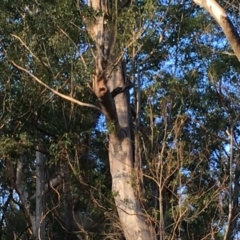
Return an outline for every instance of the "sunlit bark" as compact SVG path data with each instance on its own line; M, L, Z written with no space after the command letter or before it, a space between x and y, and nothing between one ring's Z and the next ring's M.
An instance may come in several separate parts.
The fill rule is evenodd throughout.
M202 7L215 19L222 29L231 46L239 61L240 61L240 37L236 29L227 15L226 11L214 0L193 0L196 4Z
M124 88L127 83L123 69L121 60L119 60L113 71L109 71L109 65L117 59L114 47L115 40L114 38L116 29L104 24L109 20L104 17L109 14L109 1L93 0L89 4L94 10L102 13L97 16L94 21L84 19L90 36L95 41L96 47L95 59L96 61L96 73L93 80L94 91L98 99L102 111L106 117L109 130L109 152L110 170L112 178L112 189L121 225L126 239L129 240L155 239L155 232L147 222L146 218L141 210L139 201L135 195L132 182L133 158L133 153L130 123L130 103ZM120 89L117 94L110 94L116 89ZM111 26L111 21L107 23Z

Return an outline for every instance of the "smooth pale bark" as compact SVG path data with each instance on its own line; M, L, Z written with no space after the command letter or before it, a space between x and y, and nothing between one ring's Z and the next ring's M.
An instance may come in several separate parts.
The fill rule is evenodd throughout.
M132 173L133 169L133 155L129 116L130 116L129 100L126 93L121 93L115 97L115 101L118 119L121 133L117 134L113 133L109 134L109 153L110 169L112 177L112 189L120 220L124 233L126 239L155 239L155 233L151 227L146 223L146 219L141 210L139 202L134 193ZM117 82L124 81L122 69L119 66L111 80Z
M29 195L27 191L26 190L23 178L24 168L24 158L22 157L18 160L16 172L16 176L15 189L18 194L22 204L22 206L30 224L31 224L32 230L31 232L36 240L44 240L45 238L45 232L44 209L44 204L45 206L44 197L44 183L45 175L44 168L45 156L40 151L36 151L36 193L34 194L36 202L35 214L32 214L30 208Z
M240 38L238 33L228 16L224 9L214 0L193 0L196 4L202 7L215 19L222 29L224 33L239 61L240 61Z
M109 152L110 170L112 178L112 189L116 206L124 235L127 240L149 240L156 239L156 235L154 230L151 226L147 224L147 220L140 207L139 199L135 195L133 185L132 173L133 169L133 153L132 140L130 128L131 127L130 118L131 113L129 100L125 91L127 84L123 67L122 62L119 58L118 64L114 67L112 65L118 58L114 48L116 31L114 21L110 18L104 16L110 16L109 1L94 0L89 2L89 6L93 8L96 12L100 12L101 14L96 15L95 19L85 19L85 23L89 34L96 45L95 57L96 63L96 72L93 78L93 89L98 99L102 111L106 117L109 134Z

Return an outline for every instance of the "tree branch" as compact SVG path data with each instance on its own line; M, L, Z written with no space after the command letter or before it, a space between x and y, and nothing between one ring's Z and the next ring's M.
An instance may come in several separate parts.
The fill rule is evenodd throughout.
M131 82L129 82L129 83L122 87L119 87L115 88L112 92L111 90L111 94L112 98L116 97L117 95L126 91L134 87L134 84Z
M202 7L215 19L222 29L227 39L238 59L240 62L240 37L236 29L223 8L214 0L193 0L196 4Z
M80 106L93 108L98 110L101 111L101 109L96 106L92 104L82 102L75 99L71 97L61 93L56 90L55 90L43 82L37 77L31 73L26 69L20 66L16 63L14 61L10 61L16 68L26 73L34 80L49 90L56 95L64 99L76 104Z
M45 184L44 189L42 194L46 194L49 190L50 189L55 188L62 183L63 176L59 175L55 178L54 178L47 183ZM36 197L36 193L30 197L29 200L34 200Z

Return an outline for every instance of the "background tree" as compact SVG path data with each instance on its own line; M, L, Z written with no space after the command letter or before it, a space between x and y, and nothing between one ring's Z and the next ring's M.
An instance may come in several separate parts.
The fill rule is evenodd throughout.
M82 2L60 0L56 1L4 1L0 11L1 51L0 68L2 73L0 88L0 143L1 239L44 239L85 239L236 239L238 235L239 189L238 143L239 125L239 64L217 23L210 18L208 14L191 1L159 2L114 2L110 3L95 1L88 5ZM232 22L236 27L239 20L238 2L233 1L225 6ZM42 211L36 214L38 194L36 190L37 182L42 184L44 202ZM37 156L45 156L41 179L38 172ZM37 234L34 226L38 217L44 235Z

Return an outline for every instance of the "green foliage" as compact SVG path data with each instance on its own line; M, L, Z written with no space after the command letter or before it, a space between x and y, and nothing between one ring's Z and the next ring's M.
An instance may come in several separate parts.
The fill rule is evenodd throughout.
M141 94L139 140L143 189L139 190L136 179L140 172L134 169L132 184L150 222L154 224L157 231L164 225L165 239L207 239L210 235L222 240L228 214L228 201L236 201L238 194L229 199L229 134L229 129L233 124L235 141L233 149L235 163L237 163L237 153L239 137L239 63L231 53L222 33L210 17L190 1L158 2L148 0L132 3L117 13L112 11L112 19L108 22L116 27L116 52L123 55L127 63L127 74L136 83L139 76ZM35 193L36 147L40 139L43 143L42 153L46 156L46 184L59 175L64 182L50 189L46 195L47 226L45 239L112 239L124 239L113 199L118 193L111 192L111 179L108 160L108 139L105 127L101 122L100 113L88 108L81 108L54 95L38 84L27 74L12 65L13 61L25 68L51 87L80 101L97 104L90 85L95 62L91 53L93 46L83 22L84 17L93 18L96 13L81 2L63 0L45 1L10 1L4 0L0 10L0 74L0 185L1 205L7 206L0 211L2 239L13 239L14 235L21 239L27 239L31 235L26 229L30 225L17 191L7 200L15 187L17 165L19 158L24 157L24 168L23 185L29 196L30 210L34 213L35 201L30 197ZM232 3L232 9L228 9L237 24L240 20L236 12L236 6ZM75 219L71 225L68 221L68 208L72 212ZM130 97L134 109L136 93L134 89ZM112 133L114 124L107 126L108 133ZM233 176L238 180L239 172L235 171ZM239 231L233 227L231 231Z

